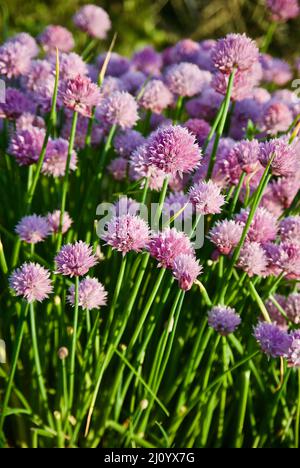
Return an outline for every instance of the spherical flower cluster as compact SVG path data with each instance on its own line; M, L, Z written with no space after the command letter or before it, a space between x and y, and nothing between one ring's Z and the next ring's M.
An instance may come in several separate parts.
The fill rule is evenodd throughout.
M281 102L273 102L271 101L265 105L262 111L262 116L260 120L259 125L260 129L268 134L272 135L276 135L280 132L286 132L289 128L293 121L293 115L288 106Z
M124 255L131 251L139 252L148 245L150 234L149 227L145 221L139 217L128 214L119 217L117 216L107 223L105 230L101 237L104 241L114 249L120 252Z
M52 285L49 271L38 264L32 263L24 263L22 267L15 270L9 279L10 286L14 291L17 296L22 296L29 304L36 301L41 302L47 298L48 298L52 291Z
M30 67L26 76L22 76L22 84L27 90L32 92L31 94L34 99L37 100L35 94L44 84L45 80L51 79L50 77L54 78L53 73L53 64L46 60L34 60L30 62Z
M297 0L267 0L267 5L270 9L273 21L286 21L293 18L297 17L300 13L300 9Z
M61 97L63 102L66 107L84 116L89 117L91 116L93 107L97 106L101 102L101 97L100 90L96 84L92 83L92 81L87 77L78 75L76 78L68 80L65 84L61 90Z
M242 140L233 147L231 151L236 158L242 170L248 174L250 174L256 171L260 165L258 157L259 155L259 144L257 140L247 141L249 140Z
M280 237L282 241L295 242L299 242L300 244L300 217L299 215L297 216L292 216L285 218L281 221L279 229L280 231Z
M37 162L39 158L45 137L45 133L44 129L40 129L33 127L29 129L17 132L12 136L9 147L8 152L15 157L17 163L21 166L27 166L33 164Z
M273 83L279 86L282 86L286 84L292 79L293 75L290 65L286 61L276 58L275 58L268 54L260 54L260 63L262 67L263 77L263 81L267 83Z
M271 170L274 175L281 176L287 176L291 175L295 172L298 159L297 156L294 145L290 144L287 138L277 138L260 144L259 160L265 168L272 159Z
M194 250L192 245L188 237L182 232L178 231L174 228L168 228L160 232L152 235L148 248L151 255L153 257L159 262L159 267L173 269L175 258L182 254L194 256Z
M113 52L110 54L109 61L106 71L106 76L115 77L121 77L122 75L122 80L124 74L129 71L130 66L130 62L127 58L120 55L117 53ZM99 55L97 61L98 69L101 70L104 64L107 57L107 53L104 53Z
M173 263L173 275L178 281L179 287L185 291L190 290L192 286L201 272L202 268L197 261L194 256L185 254L179 254L175 259Z
M18 77L27 73L30 67L31 56L29 52L25 46L19 42L8 42L0 47L0 75L6 76L9 79Z
M259 51L256 43L244 34L228 34L225 38L219 39L212 53L212 60L215 67L224 74L229 74L235 70L242 71L249 71L258 61L259 55Z
M259 207L256 211L254 217L247 234L247 240L264 244L275 239L277 235L278 228L277 217L264 208ZM242 209L240 213L235 217L236 221L245 226L247 222L249 214L249 209Z
M110 164L107 167L108 172L112 175L115 180L120 181L125 179L126 177L128 165L128 160L122 157L120 157L112 160Z
M16 121L16 130L17 132L21 132L23 130L30 130L34 127L42 129L45 128L45 122L43 118L41 117L28 112L24 112Z
M171 66L166 72L165 77L166 86L167 85L171 92L179 96L187 97L191 97L196 95L200 93L204 87L206 83L206 79L205 72L201 71L197 65L189 63L182 63Z
M209 326L219 333L221 336L226 336L232 333L237 329L241 322L240 316L236 313L235 309L220 305L211 309L208 314L208 322Z
M215 225L210 231L208 236L211 241L217 248L220 253L224 255L229 255L232 251L238 244L241 238L243 230L243 226L239 223L232 220L225 220L223 221L218 221Z
M131 180L139 180L143 178L147 178L148 180L149 188L152 190L158 191L162 188L165 176L165 173L160 169L154 165L149 162L147 146L146 144L137 148L132 154L130 158L130 176Z
M27 55L31 58L32 58L36 57L39 53L39 48L37 43L35 39L29 34L25 32L22 32L15 35L8 39L7 43L11 43L18 44L22 46L26 49Z
M135 94L141 87L146 81L147 79L146 75L142 72L133 70L130 70L125 73L121 77L123 85L125 90L132 94Z
M251 277L255 275L264 276L267 266L267 258L265 252L263 248L259 243L255 242L247 242L243 247L240 253L237 265L240 268L244 271Z
M49 227L50 232L55 234L59 232L60 228L61 214L61 210L57 210L52 213L48 213L47 220ZM64 235L70 228L73 222L68 212L64 212L62 220L62 228L61 230Z
M56 265L56 272L63 275L72 277L76 276L82 276L86 274L89 270L91 268L95 266L97 262L97 257L93 254L92 247L82 241L79 241L74 244L70 244L64 245L60 251L57 255L55 259Z
M133 55L132 61L132 65L134 69L141 71L148 75L159 75L162 64L163 63L161 55L157 52L150 46L148 46L137 52Z
M275 358L280 357L288 357L289 351L291 344L291 338L286 331L281 329L275 324L265 322L261 322L255 327L254 332L254 336L260 346L262 350L267 356Z
M73 53L60 53L59 58L60 81L66 81L70 79L74 79L79 75L83 77L88 75L88 68L86 64L81 57L77 54L72 52ZM50 57L50 63L52 63L53 69L55 66L56 58L54 55Z
M196 137L197 143L201 146L204 144L210 132L211 128L209 124L205 120L201 119L190 119L185 122L184 126L188 129L190 133L194 134Z
M159 128L150 139L147 148L149 162L165 172L166 175L174 175L177 173L187 173L192 171L199 165L201 158L201 151L195 140L195 136L189 133L187 129L179 126L166 126L168 127Z
M60 52L70 52L74 48L75 44L73 36L71 32L67 29L61 26L57 25L48 25L44 30L38 37L39 42L42 46L45 52L55 52L57 48Z
M142 94L139 100L139 104L145 109L155 113L159 114L173 103L173 95L161 80L150 80L143 89Z
M78 305L83 309L88 310L98 309L102 306L105 306L107 303L107 293L102 284L95 278L87 277L79 283ZM76 286L72 285L69 290L68 300L71 305L75 306L75 287Z
M5 102L3 103L0 102L0 118L6 118L10 120L14 120L21 116L24 113L29 112L34 110L32 103L26 95L20 91L14 88L7 88L5 93Z
M208 182L200 182L192 187L189 192L189 198L190 202L194 205L196 212L202 215L217 214L221 212L221 208L225 202L225 197L221 193L221 189L213 181L209 180Z
M121 196L118 200L114 205L114 212L113 212L115 216L120 217L128 214L135 215L139 212L140 206L138 202L133 199L126 196Z
M292 341L290 347L288 357L288 365L289 367L293 367L300 368L300 331L298 330L294 330L290 335Z
M258 62L257 64L247 71L238 71L235 75L233 81L233 85L231 95L231 99L234 101L240 101L250 97L254 88L258 85L261 79L261 68ZM226 95L229 84L230 75L221 72L217 72L214 76L212 82L212 86L219 94Z
M128 129L127 131L118 133L114 139L113 145L117 153L121 156L128 159L131 155L137 148L145 143L145 139L142 134L135 130Z
M106 39L107 34L111 27L111 22L108 15L105 10L100 7L90 4L82 7L75 15L73 19L75 25L80 29L85 32L92 37L100 39Z
M68 151L69 145L68 141L62 138L57 139L49 141L47 148L46 154L42 168L42 173L49 176L58 177L63 177L65 174L68 155ZM73 150L71 155L70 166L68 170L75 171L77 167L77 156L75 151Z
M294 293L289 295L286 301L285 307L286 313L289 319L294 323L298 325L300 322L300 294L298 293Z
M16 232L19 236L21 240L27 243L35 244L44 240L48 236L50 231L48 223L46 218L34 214L34 215L27 216L23 217L17 225L15 229Z
M223 96L212 88L208 87L205 87L200 97L196 97L188 101L186 105L186 110L190 117L203 119L210 120L214 118L223 100Z
M115 125L119 126L123 129L129 129L133 127L139 119L138 112L138 107L136 102L132 95L126 92L122 92L116 91L110 95L110 96L103 100L100 106L97 111L97 117L108 125Z

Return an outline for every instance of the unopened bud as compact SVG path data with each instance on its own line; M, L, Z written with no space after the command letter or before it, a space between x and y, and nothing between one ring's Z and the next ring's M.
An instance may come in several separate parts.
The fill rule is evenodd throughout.
M58 351L58 356L60 360L63 360L67 358L69 354L69 352L67 348L65 347L61 347Z
M146 410L149 404L149 401L147 399L143 399L140 403L140 406L142 410Z

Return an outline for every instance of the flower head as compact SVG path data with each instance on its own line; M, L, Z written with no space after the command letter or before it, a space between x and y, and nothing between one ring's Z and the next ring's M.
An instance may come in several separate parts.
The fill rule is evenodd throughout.
M146 143L145 145L139 146L132 154L130 158L130 171L129 175L132 180L139 180L143 178L148 178L149 184L149 188L152 190L158 191L162 188L165 176L165 173L160 169L154 165L149 162L147 147Z
M236 313L235 309L228 307L220 305L213 308L209 311L208 316L208 323L210 327L211 327L221 335L226 336L234 332L240 324L241 320L240 316Z
M101 96L99 87L95 84L87 77L78 75L76 78L68 80L62 90L61 94L63 102L66 107L87 117L91 116L93 107L97 106L101 100Z
M193 171L198 166L201 159L201 151L195 140L195 136L189 133L187 129L179 126L166 126L168 127L159 128L150 138L147 148L149 162L165 172L166 175L174 175L177 173L184 173Z
M288 317L293 323L298 324L300 323L300 294L298 293L294 293L289 295L286 301L286 306L285 310Z
M296 168L297 160L298 160L294 145L290 144L287 138L277 138L260 144L259 160L265 168L272 159L271 168L273 174L279 176L287 176L291 175L295 172Z
M73 36L71 32L67 29L61 26L57 25L48 25L44 30L39 36L38 39L43 48L47 52L55 52L57 48L60 52L70 52L74 48L75 44Z
M97 111L98 115L98 118L104 122L108 125L118 125L123 129L127 129L131 128L135 125L139 118L138 113L138 106L133 96L126 92L122 92L116 91L110 95L110 96L103 100L100 106Z
M214 182L210 180L207 182L200 182L192 187L189 192L189 198L190 202L194 205L196 212L203 215L212 214L217 214L221 212L221 208L225 202L225 197L221 194L221 190L219 186L214 183Z
M38 264L32 263L26 263L14 271L9 280L10 286L14 291L17 296L21 296L29 303L36 301L41 302L45 299L48 298L52 291L52 286L49 271Z
M26 130L22 130L15 133L11 139L8 152L14 156L17 162L21 166L27 166L33 164L37 162L42 148L45 136L45 130L34 127Z
M48 213L47 220L50 230L51 233L58 233L59 231L60 225L61 211L57 210L52 213ZM69 215L68 212L64 212L62 222L62 233L65 234L70 228L73 222L73 221Z
M271 101L264 106L262 112L262 116L260 120L259 125L260 129L268 134L275 135L280 132L286 132L289 128L293 121L293 115L291 111L287 105L281 102L273 102Z
M145 139L142 134L135 130L130 129L123 132L117 134L114 140L113 144L116 152L121 156L128 159L131 155L137 148L145 143Z
M297 216L292 216L285 218L281 221L279 231L280 229L280 237L282 241L295 242L299 242L300 244L300 217L299 215Z
M267 265L267 260L264 249L259 243L255 242L247 242L241 250L237 266L247 273L251 277L255 275L264 276L266 271Z
M189 239L185 233L178 231L174 228L167 228L161 232L153 234L149 243L149 251L152 257L153 257L159 262L159 266L164 268L173 269L175 258L182 254L194 256L194 250L192 245Z
M17 225L15 229L16 232L19 236L22 241L32 244L35 244L44 240L48 236L50 231L47 219L41 216L33 214L33 215L23 217Z
M86 274L89 270L91 268L97 264L97 257L93 254L92 247L82 241L79 241L74 244L70 244L64 245L56 257L55 260L57 267L57 273L63 275L72 277L77 276L82 276Z
M265 208L259 207L256 211L254 217L247 234L247 240L263 244L276 239L278 229L277 218ZM249 213L249 209L242 209L240 213L235 218L239 223L245 226L248 219Z
M120 181L125 179L126 177L128 165L128 160L122 157L118 157L118 158L113 159L109 165L107 167L108 172L112 175L114 179Z
M297 0L266 0L267 5L270 10L272 17L273 21L286 21L293 18L297 17L300 13L300 9Z
M161 55L157 52L151 46L147 46L141 50L137 51L134 55L132 59L132 65L134 69L141 71L148 75L158 75L163 63Z
M60 53L59 58L59 62L60 80L65 81L77 78L79 76L84 77L88 75L88 69L87 65L84 61L81 56L73 52L69 53ZM56 60L55 54L50 57L50 64L51 62L54 69Z
M48 144L46 154L42 168L42 173L49 176L58 177L63 177L65 174L68 155L68 149L69 145L68 141L62 138L60 138L55 140L51 140ZM75 151L72 151L69 170L74 171L77 167L77 156Z
M254 336L261 348L263 352L269 356L274 358L281 357L287 357L291 343L291 338L285 330L280 329L277 325L265 322L261 322L255 327L254 332Z
M124 74L129 71L130 66L130 62L127 58L120 55L118 53L112 52L110 55L109 62L107 66L106 75L112 77L118 77L122 76L122 80ZM97 61L98 69L101 70L105 61L107 57L107 53L104 53L99 55Z
M30 34L23 32L22 32L15 35L8 40L7 43L11 43L18 44L22 46L24 46L29 57L32 58L36 57L39 53L39 48L36 41Z
M242 140L235 145L231 150L235 155L240 166L243 171L249 174L255 172L258 168L260 166L258 157L259 155L259 144L257 140L247 141L249 140Z
M178 192L172 192L166 197L163 209L163 213L167 216L175 216L178 212L183 211L178 215L178 219L182 219L191 218L193 214L193 208L189 203L188 205L189 200L187 195L183 193L183 190Z
M190 97L194 96L200 93L204 87L206 83L206 77L205 72L201 71L197 65L189 63L182 63L170 66L167 71L165 77L166 86L167 85L171 92L179 96Z
M271 300L268 300L265 305L266 305L267 310L272 321L274 323L279 327L282 329L287 330L288 328L288 324L286 318L282 315L278 309ZM275 293L274 298L276 300L283 310L285 310L286 306L286 297Z
M159 114L173 103L173 95L162 81L155 79L157 80L152 80L147 83L143 90L141 98L139 99L139 103L143 108L155 113Z
M101 306L105 306L107 303L107 293L102 284L95 278L87 277L80 282L79 287L78 304L82 309L87 310L99 309ZM71 305L75 306L75 287L76 286L72 285L69 290L68 300Z
M235 69L239 71L247 71L251 69L254 64L258 62L259 55L259 51L256 43L244 34L228 34L225 38L219 39L212 53L212 60L215 67L223 73L230 74Z
M290 367L294 367L299 368L300 366L300 331L298 330L294 330L290 335L292 341L290 347L288 355L288 366Z
M174 259L173 266L173 275L178 281L179 287L185 291L189 290L192 286L201 272L203 268L199 265L199 261L196 260L194 256L185 254L180 254Z
M119 217L117 216L107 223L105 231L102 236L103 240L114 249L125 254L131 251L139 252L146 247L149 241L150 232L147 223L142 218L128 214Z
M27 73L30 67L31 57L29 50L27 50L26 46L18 42L8 42L0 47L0 75L4 75L9 79L18 77Z
M12 120L14 120L21 116L23 113L33 111L34 105L33 107L32 103L26 95L20 91L14 88L7 88L5 96L5 103L0 103L0 118L6 118Z
M239 223L235 221L231 220L226 220L217 222L210 232L208 237L214 245L215 244L221 254L225 255L229 255L232 251L238 244L241 238L243 230L243 226Z
M107 33L111 27L111 22L108 15L105 10L100 7L90 4L84 6L77 12L73 18L74 24L80 29L85 32L92 37L102 39L106 39Z
M203 145L210 132L211 128L209 124L205 120L201 119L197 119L193 118L195 119L190 119L185 122L184 126L188 129L190 133L194 134L196 137L197 143L201 146Z

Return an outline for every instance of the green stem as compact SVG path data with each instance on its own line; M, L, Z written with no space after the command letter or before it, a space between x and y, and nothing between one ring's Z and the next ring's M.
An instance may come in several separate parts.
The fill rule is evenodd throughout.
M243 372L241 377L242 379L241 383L241 387L239 399L239 406L237 418L237 422L236 433L234 443L234 448L242 448L244 438L243 431L247 405L250 382L251 370L246 370L248 371Z
M160 193L160 195L159 204L155 214L154 223L154 229L158 229L159 227L160 218L162 213L163 207L168 189L169 177L167 176L164 181L162 189Z
M246 172L242 172L238 185L236 189L234 197L232 203L230 211L230 218L235 212L236 206L239 199L240 194L243 187L244 181L246 176Z
M74 395L75 371L76 350L77 340L78 325L79 315L79 278L78 275L75 279L75 302L74 315L73 330L72 341L70 361L69 386L69 411L72 411Z
M275 32L277 28L277 24L276 22L272 22L269 26L268 30L264 39L263 44L261 48L261 52L263 53L267 53L268 50L273 38Z
M299 434L300 428L300 370L299 368L297 373L298 377L298 392L297 411L296 415L295 432L295 448L299 448L299 440L300 432Z

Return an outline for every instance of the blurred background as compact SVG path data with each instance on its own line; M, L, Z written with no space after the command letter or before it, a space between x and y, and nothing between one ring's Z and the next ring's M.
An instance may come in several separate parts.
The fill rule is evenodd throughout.
M190 37L195 40L220 37L229 32L245 32L250 36L259 40L265 33L269 25L269 20L265 5L265 0L100 0L96 1L72 0L0 0L0 4L3 13L1 17L1 26L2 38L6 33L9 24L9 34L25 30L36 36L48 24L62 24L73 31L72 16L79 7L87 3L94 3L106 9L112 20L115 29L118 33L118 43L115 50L129 56L133 50L150 43L155 45L158 50L173 43L180 38ZM290 60L294 57L300 55L300 18L279 26L270 50L274 54ZM79 33L79 43L85 39Z

